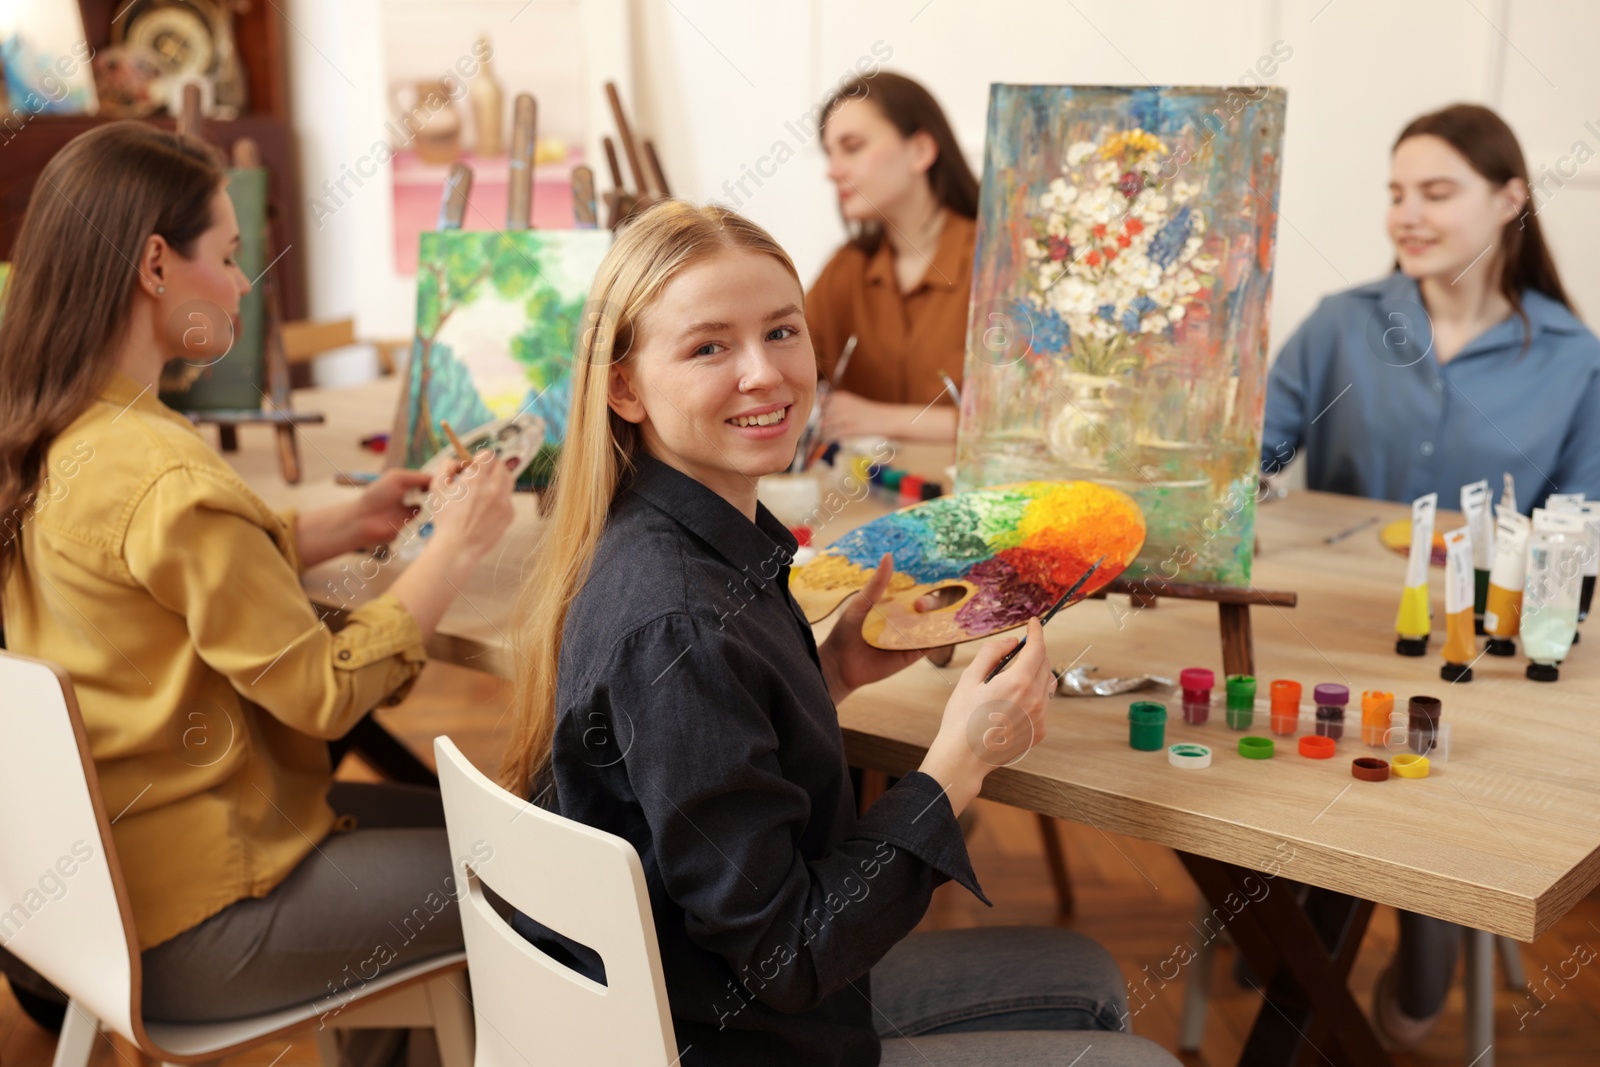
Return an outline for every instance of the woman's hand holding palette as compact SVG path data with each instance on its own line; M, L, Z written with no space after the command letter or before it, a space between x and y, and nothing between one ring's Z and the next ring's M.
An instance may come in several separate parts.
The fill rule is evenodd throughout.
M978 489L914 505L866 524L841 538L811 562L790 572L790 590L812 623L828 616L851 594L864 587L883 552L891 553L896 571L888 591L864 623L866 642L882 649L923 649L983 638L1014 627L1046 612L1102 556L1104 561L1075 596L1074 603L1108 585L1133 561L1145 542L1145 522L1138 505L1124 493L1094 483L1038 481Z

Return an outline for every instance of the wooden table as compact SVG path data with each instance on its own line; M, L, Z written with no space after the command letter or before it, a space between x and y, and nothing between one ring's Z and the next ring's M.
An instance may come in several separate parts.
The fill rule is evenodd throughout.
M1343 682L1353 693L1345 737L1334 760L1307 760L1283 737L1271 761L1244 760L1218 706L1205 726L1186 726L1172 695L1166 741L1201 741L1215 750L1210 769L1180 772L1164 756L1128 748L1127 698L1056 699L1048 714L1048 734L1020 764L992 772L982 793L986 798L1170 846L1182 853L1212 903L1222 906L1232 891L1252 896L1229 928L1258 971L1307 990L1320 1009L1310 1043L1325 1034L1339 1058L1361 1063L1385 1061L1354 1001L1327 988L1355 952L1348 935L1321 955L1311 924L1291 922L1289 893L1265 892L1258 901L1240 879L1261 870L1355 899L1330 924L1358 940L1371 901L1388 904L1526 941L1536 938L1600 881L1600 672L1593 659L1600 634L1575 648L1555 685L1524 680L1525 660L1481 657L1471 683L1447 684L1439 679L1441 632L1423 659L1395 655L1393 626L1405 560L1379 546L1374 527L1329 546L1324 538L1374 516L1385 521L1409 514L1406 506L1301 492L1259 510L1258 586L1299 592L1297 609L1254 608L1255 656L1261 682L1255 733L1266 735L1266 682L1282 676L1304 683L1307 707L1315 682ZM1115 596L1062 613L1047 631L1052 663L1094 663L1102 675L1175 674L1186 665L1220 667L1215 607L1169 599L1141 612ZM946 670L924 663L849 697L839 709L848 755L854 765L899 774L917 767L935 734L943 705L975 646L965 646ZM330 483L334 463L375 468L353 450L357 437L389 424L393 380L357 390L302 393L296 406L328 414L327 425L305 430L307 478L299 488L277 482L271 451L248 441L232 459L271 504L307 506L349 497ZM506 675L511 661L504 640L523 565L536 553L540 523L529 498L501 552L481 569L445 618L429 653L469 667ZM1373 752L1359 742L1359 693L1367 688L1393 691L1399 710L1413 694L1440 696L1450 733L1449 757L1427 779L1365 783L1351 778L1350 760ZM385 588L398 565L333 596L346 564L329 564L307 573L307 592L322 603L356 605ZM818 533L823 544L887 505L854 503ZM908 450L906 466L939 469L938 455Z

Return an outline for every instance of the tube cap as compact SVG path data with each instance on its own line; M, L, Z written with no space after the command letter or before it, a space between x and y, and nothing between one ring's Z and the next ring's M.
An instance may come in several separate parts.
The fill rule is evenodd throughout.
M1361 757L1352 761L1352 777L1365 781L1377 782L1387 780L1390 776L1390 766L1387 761L1372 757Z
M1429 762L1427 757L1409 753L1396 755L1391 765L1393 772L1396 776L1407 778L1426 778L1429 773Z
M1274 742L1268 738L1250 735L1243 737L1238 741L1238 751L1241 756L1250 759L1262 760L1272 758L1274 754Z
M1428 638L1408 638L1402 637L1397 639L1395 649L1397 654L1410 657L1420 657L1426 655Z
M1349 690L1347 686L1335 683L1323 683L1316 686L1314 690L1314 703L1319 706L1343 706L1349 703Z
M1486 643L1486 654L1501 657L1510 657L1516 654L1515 641L1509 638L1490 637Z
M1213 688L1215 681L1215 676L1212 670L1201 668L1188 668L1182 670L1179 677L1180 687L1187 690L1203 690Z
M1440 678L1452 683L1461 682L1470 682L1474 674L1470 665L1462 664L1446 663L1441 666Z
M1169 763L1175 767L1183 769L1201 769L1209 767L1212 761L1212 750L1204 745L1188 743L1171 745L1168 749Z
M1302 756L1315 759L1329 759L1335 754L1336 742L1332 737L1321 735L1307 735L1299 738L1298 745L1299 752Z
M1559 680L1559 670L1557 666L1537 663L1529 663L1524 674L1530 680L1545 682L1554 682Z

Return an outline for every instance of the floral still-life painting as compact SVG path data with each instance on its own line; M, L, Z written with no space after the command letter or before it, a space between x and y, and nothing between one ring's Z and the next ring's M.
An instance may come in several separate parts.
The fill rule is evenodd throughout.
M1145 548L1127 575L1240 585L1249 583L1256 470L1265 386L1268 314L1286 94L1275 88L994 86L991 93L958 454L958 486L963 489L1033 479L1087 479L1117 488L1137 499L1149 525Z
M459 430L522 414L537 415L545 427L544 454L531 465L527 477L535 485L547 480L568 419L572 364L593 276L610 245L611 233L604 230L544 231L430 231L420 236L416 327L403 402L403 465L416 469L448 445L439 426L444 420Z

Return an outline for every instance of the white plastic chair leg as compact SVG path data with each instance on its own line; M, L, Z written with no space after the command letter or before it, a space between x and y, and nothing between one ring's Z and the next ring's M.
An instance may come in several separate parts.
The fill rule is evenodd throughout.
M1520 944L1514 939L1502 935L1497 937L1497 945L1506 989L1516 992L1524 992L1526 985L1526 977L1520 950Z
M339 1045L336 1035L336 1031L330 1027L320 1027L314 1031L314 1040L318 1055L320 1067L341 1067L341 1058Z
M1178 1045L1181 1052L1198 1052L1202 1041L1209 1003L1209 996L1214 966L1215 944L1208 939L1196 952L1189 965ZM1202 895L1198 905L1196 924L1201 923L1210 916L1210 907Z
M1495 935L1485 931L1469 929L1465 931L1466 951L1466 1061L1474 1067L1494 1067L1493 1039L1494 1033L1494 979Z
M433 1024L433 1031L438 1047L441 1067L473 1067L475 1036L475 1023L472 1006L468 998L469 992L468 979L465 971L438 976L427 984Z
M99 1020L82 1008L76 1001L71 1001L65 1016L52 1063L54 1067L88 1067L93 1048L93 1044L99 1033Z

